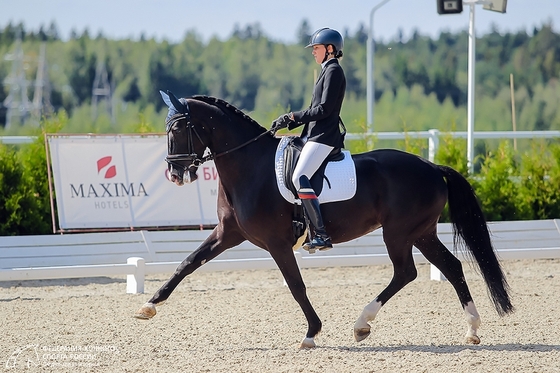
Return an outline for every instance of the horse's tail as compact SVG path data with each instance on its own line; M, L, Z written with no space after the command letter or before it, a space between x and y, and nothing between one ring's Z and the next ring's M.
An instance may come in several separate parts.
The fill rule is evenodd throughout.
M449 214L452 222L454 235L454 246L461 245L467 248L468 255L475 260L486 283L492 300L497 311L500 316L513 312L514 308L510 300L508 284L500 264L495 254L491 241L486 221L471 184L458 172L448 166L438 166L447 181Z

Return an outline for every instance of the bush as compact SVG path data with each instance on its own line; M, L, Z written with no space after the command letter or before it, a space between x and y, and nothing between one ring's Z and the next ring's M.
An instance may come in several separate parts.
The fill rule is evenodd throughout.
M23 145L19 147L5 145L0 143L0 236L13 235L33 235L48 234L52 232L50 200L44 135L46 132L55 133L66 124L67 118L65 112L60 112L56 117L42 123L43 127L31 133L38 138L31 144Z
M445 165L453 168L464 176L468 178L468 172L466 152L466 142L461 139L454 139L450 134L446 134L440 137L440 143L435 158L435 163ZM440 217L439 222L450 222L448 206L446 205Z
M532 148L521 155L517 155L508 141L501 142L497 148L476 160L480 165L480 171L474 175L468 175L466 156L466 143L464 139L454 139L449 135L445 135L440 138L440 145L435 158L436 163L451 166L465 176L472 184L488 221L540 219L549 219L560 218L560 193L558 189L560 182L560 143L547 141L533 142ZM56 133L66 124L67 118L63 112L51 120L45 122L34 143L17 147L0 144L0 235L47 234L51 232L51 217L44 133ZM415 139L407 138L403 145L407 150L418 154L424 150ZM139 124L134 129L138 132L152 131L150 125L140 116ZM441 222L449 222L447 206L440 218ZM364 139L359 144L358 148L372 144L375 138L370 142Z
M48 208L45 212L45 207L41 202L41 198L36 187L41 188L48 185L41 179L34 179L26 172L21 158L19 154L14 148L0 144L0 235L17 235L44 234L49 232L49 220L50 214ZM46 169L44 164L41 169Z
M483 159L479 175L471 180L487 219L491 221L520 220L528 219L530 215L519 202L520 185L518 181L519 179L519 167L515 160L514 153L508 142L502 142L495 152L489 152Z
M443 136L436 159L436 163L444 164L454 168L464 175L471 182L488 221L524 220L552 219L560 217L560 193L558 189L560 182L560 145L556 143L548 144L544 142L533 141L531 149L520 155L516 155L509 141L502 141L495 151L491 151L477 160L480 164L480 172L474 175L469 175L467 171L465 140ZM449 217L445 209L440 219L441 222L449 222Z
M518 202L519 206L528 213L527 218L535 220L542 219L556 218L560 217L560 146L557 144L547 145L546 142L533 142L532 151L524 154L520 172L520 186Z
M466 152L467 148L465 139L455 139L449 134L445 134L440 137L440 142L437 153L435 156L435 162L439 164L446 165L453 168L464 176L468 178L468 169Z

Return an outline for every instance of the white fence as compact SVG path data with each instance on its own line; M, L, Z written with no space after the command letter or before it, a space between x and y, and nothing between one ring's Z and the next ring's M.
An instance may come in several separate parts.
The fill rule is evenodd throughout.
M97 233L54 236L0 237L0 281L105 276L127 275L127 292L143 292L144 274L172 272L182 260L195 250L208 235L209 231L182 231L168 232L136 231L115 233ZM490 223L495 246L501 259L548 258L560 258L560 239L559 220L531 221ZM390 264L380 230L358 239L338 245L332 250L312 255L296 252L300 268L338 266L353 266L383 264ZM199 271L277 268L268 253L248 243L244 244L224 252L220 257L202 266ZM347 140L365 139L372 135L381 140L401 140L407 138L423 138L429 141L429 159L433 160L439 145L439 137L443 134L436 130L417 132L387 132L371 134L347 134ZM473 137L477 139L520 138L549 138L560 137L560 131L502 131L498 132L474 132ZM452 247L452 232L449 224L439 224L439 236L448 247ZM34 141L34 137L22 136L0 137L0 142L11 144L22 144ZM450 132L451 137L466 138L467 132ZM423 256L415 250L414 257L417 262L425 262ZM439 272L432 269L432 279L440 278Z
M112 233L88 233L68 235L0 237L0 281L9 281L127 275L127 293L140 293L144 291L144 275L149 274L173 272L182 260L195 250L208 235L209 231L135 231ZM488 223L499 258L506 260L515 259L560 258L560 219L554 220L503 222ZM381 235L382 231L378 230L360 238L341 244L337 244L334 249L314 254L295 252L300 268L391 264ZM202 266L199 271L266 269L277 268L267 252L247 242L225 252L215 259ZM450 224L438 224L439 237L448 248L452 249L452 232ZM418 251L414 249L414 259L418 263L427 261Z
M345 136L347 140L356 140L365 139L373 137L380 140L402 140L408 138L428 139L428 160L433 161L439 145L439 138L443 135L449 135L454 138L467 138L467 131L449 132L441 132L435 128L427 131L399 132L381 132L357 134L355 133L349 133ZM520 139L543 138L560 138L560 131L476 131L472 133L474 139ZM36 138L31 136L0 136L0 143L13 144L21 144L33 142Z
M347 134L346 139L351 140L367 139L369 137L374 137L380 140L402 140L407 138L418 139L428 139L428 159L433 162L439 146L439 138L443 135L449 135L454 138L467 138L468 135L466 131L452 132L441 132L435 129L426 131L421 131L402 133L404 132L382 132L370 134ZM560 137L560 131L479 131L473 133L473 139L521 139L544 138L556 138Z

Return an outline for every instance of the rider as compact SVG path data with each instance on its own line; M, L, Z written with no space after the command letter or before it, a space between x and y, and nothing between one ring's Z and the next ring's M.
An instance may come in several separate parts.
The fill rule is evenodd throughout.
M294 171L292 180L309 219L315 230L314 236L309 243L304 244L304 249L313 252L317 250L327 250L332 248L331 240L326 232L322 217L319 203L316 195L309 181L313 175L331 152L337 151L344 146L343 137L339 129L340 113L346 89L346 78L338 60L343 54L343 38L338 31L328 28L323 28L316 31L311 37L310 42L305 48L313 47L312 53L317 63L322 65L322 69L314 88L310 107L305 110L283 114L272 123L272 131L286 128L293 129L305 123L301 136L305 143Z

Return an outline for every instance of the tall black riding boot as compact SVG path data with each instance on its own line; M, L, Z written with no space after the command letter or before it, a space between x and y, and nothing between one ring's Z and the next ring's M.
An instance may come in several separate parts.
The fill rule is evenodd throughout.
M298 195L301 200L307 216L311 224L313 225L315 233L312 239L308 243L304 244L303 248L313 254L317 250L327 250L332 248L331 238L327 234L324 226L319 203L314 191L311 187L308 180L305 176L302 176L301 185Z

